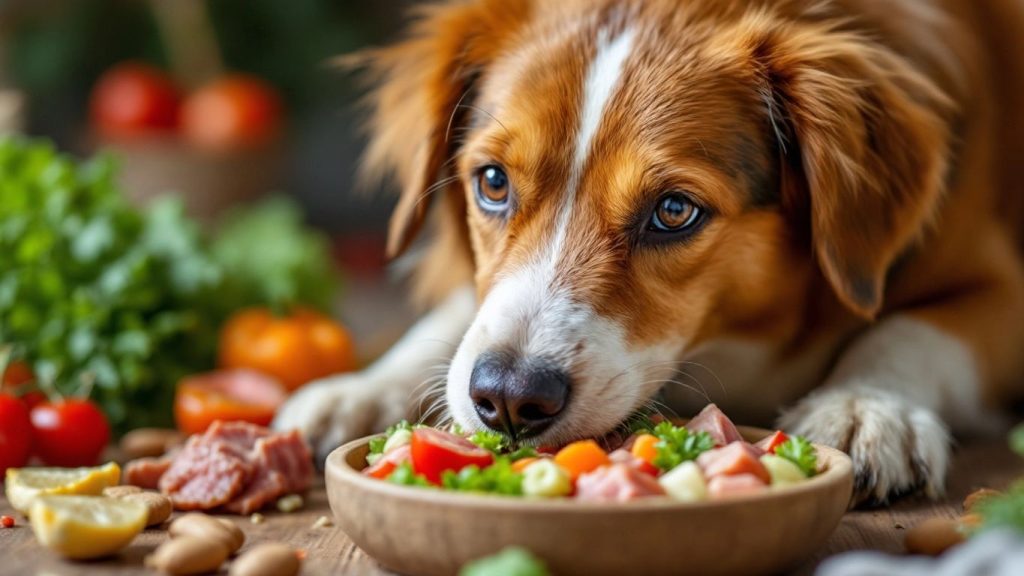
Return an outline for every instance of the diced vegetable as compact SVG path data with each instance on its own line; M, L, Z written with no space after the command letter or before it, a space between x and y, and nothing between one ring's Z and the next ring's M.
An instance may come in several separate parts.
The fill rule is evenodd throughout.
M470 441L478 446L496 454L500 453L507 448L507 442L505 437L501 433L485 430L481 430L476 432L469 437Z
M788 440L788 436L783 432L778 430L769 436L757 442L755 446L770 454L774 454L777 447L781 444Z
M681 464L659 478L659 482L667 494L675 499L686 502L702 501L708 498L707 485L700 467L694 462L689 461Z
M766 484L771 480L769 473L759 459L762 454L760 450L748 443L740 441L736 441L722 448L718 448L703 454L698 458L698 462L708 479L723 475L730 476L745 474L753 475Z
M512 466L513 470L518 472L522 472L529 466L535 462L539 461L541 459L537 457L527 457L517 460L513 461Z
M410 463L406 462L397 466L386 478L388 482L401 485L427 487L431 487L432 483L423 476L416 473Z
M400 429L390 436L388 438L383 448L383 452L386 454L402 446L410 444L412 436L411 430L407 429Z
M442 474L441 483L442 487L449 490L490 493L509 495L518 495L523 494L523 475L513 470L510 461L506 458L499 458L491 465L482 468L475 464L468 465L457 471L447 470Z
M424 476L434 484L440 484L444 471L457 472L468 466L474 465L480 468L485 468L494 462L493 454L464 438L438 430L429 428L418 428L413 431L410 444L413 469L416 473Z
M376 478L382 479L389 477L394 470L400 465L409 461L411 452L408 444L386 453L371 455L376 457L374 462L370 462L370 457L367 458L369 466L363 470L363 474Z
M770 477L770 484L774 487L788 486L802 482L807 478L803 471L794 463L777 455L769 454L761 456L760 460L769 473Z
M527 466L523 472L523 478L522 487L524 495L538 497L555 497L569 495L572 491L572 479L567 471L550 459L538 459Z
M792 436L776 448L775 454L792 462L798 466L804 473L807 477L814 476L817 472L817 458L816 451L812 444L804 438L797 436Z
M659 441L656 445L657 455L652 463L663 471L671 470L683 462L696 459L699 455L713 448L715 443L709 434L701 431L693 432L684 427L677 427L666 421L658 424L653 431L653 435L657 437Z
M657 445L660 439L652 434L641 434L636 437L630 450L633 456L652 464L657 457L658 453Z
M385 451L385 447L389 438L400 430L407 430L411 432L413 426L407 421L404 420L387 428L384 436L372 438L369 442L369 454L380 454Z
M575 480L581 475L611 464L607 454L594 440L584 440L571 443L558 452L554 458L555 463L562 467L569 473L571 478Z

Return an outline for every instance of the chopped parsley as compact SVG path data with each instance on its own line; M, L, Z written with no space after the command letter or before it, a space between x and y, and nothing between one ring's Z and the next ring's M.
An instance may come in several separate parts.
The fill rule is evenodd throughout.
M790 436L787 440L776 447L775 454L792 462L808 477L814 476L817 472L817 458L816 451L812 444L807 440L798 436Z
M442 487L449 490L488 493L508 495L521 495L523 476L512 469L511 460L506 457L498 457L493 464L482 469L475 465L468 466L457 472L449 470L442 473Z
M692 432L684 427L677 427L666 420L656 425L650 432L660 440L654 445L658 453L653 461L654 465L663 470L667 471L672 469L684 462L696 459L700 454L713 448L714 442L710 435L705 432Z
M432 485L424 476L414 473L411 463L405 462L396 467L386 479L390 483L409 486L431 487Z

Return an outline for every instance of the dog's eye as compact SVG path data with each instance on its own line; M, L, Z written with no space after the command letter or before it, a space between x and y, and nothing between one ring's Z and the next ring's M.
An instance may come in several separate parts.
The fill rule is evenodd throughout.
M675 233L684 232L692 229L703 220L704 214L702 209L682 193L672 192L660 198L650 220L648 230L657 233Z
M479 204L484 210L492 212L501 212L507 209L509 202L511 186L507 175L501 167L490 165L484 167L478 171L474 179L474 187Z

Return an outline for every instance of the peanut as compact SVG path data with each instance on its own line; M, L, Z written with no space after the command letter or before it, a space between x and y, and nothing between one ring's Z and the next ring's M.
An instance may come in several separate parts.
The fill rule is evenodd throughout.
M143 490L139 487L131 485L120 485L116 486L110 486L103 489L102 495L113 498L121 498L129 494L134 494L141 493Z
M958 520L941 517L934 517L925 520L908 530L905 537L905 546L908 553L938 556L948 549L964 541L966 537L962 530L961 524Z
M965 513L970 513L974 512L977 505L994 496L1000 495L999 491L987 488L983 488L974 491L967 495L963 503L963 508Z
M229 521L217 519L201 513L188 513L178 518L171 523L168 530L172 537L192 536L204 539L214 540L223 544L230 554L238 550L244 542L245 536L239 528Z
M229 572L229 576L295 576L299 572L301 563L296 552L284 544L276 543L265 543L259 545L242 555L232 563Z
M139 502L145 505L148 509L147 527L159 525L166 521L171 515L173 507L171 500L162 494L154 491L144 491L146 492L130 493L117 497L124 500L130 500Z
M183 441L181 433L172 429L150 428L140 428L129 432L123 436L120 442L120 450L127 459L134 459L146 457L156 457L162 455Z
M160 545L145 561L146 566L157 569L172 575L188 575L209 573L217 571L229 555L228 549L220 542L216 540L186 535L168 541Z

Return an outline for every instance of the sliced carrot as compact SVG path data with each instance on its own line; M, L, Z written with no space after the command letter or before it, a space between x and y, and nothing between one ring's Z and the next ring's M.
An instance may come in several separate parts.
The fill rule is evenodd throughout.
M513 462L511 466L513 471L522 473L526 467L540 459L536 457L527 457L519 459Z
M606 452L593 440L585 440L572 443L561 449L554 457L555 462L567 470L574 481L581 475L611 463Z
M656 446L660 439L650 434L641 434L635 438L631 450L632 455L648 463L652 464L658 453Z

